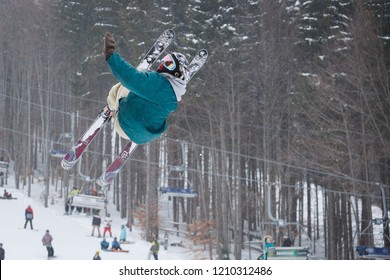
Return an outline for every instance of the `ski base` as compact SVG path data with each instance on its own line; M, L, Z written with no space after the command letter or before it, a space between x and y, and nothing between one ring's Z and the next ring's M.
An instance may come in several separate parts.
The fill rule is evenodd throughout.
M205 49L200 49L194 57L190 63L188 69L189 67L189 74L186 80L187 84L190 81L201 68L204 65L208 58L208 51Z
M111 119L109 111L102 110L98 116L87 130L83 135L72 147L61 161L61 166L66 170L70 170L77 162L85 150L100 131L103 126Z
M100 176L96 182L97 184L101 186L105 186L111 183L120 170L125 164L138 145L133 142L129 142L123 149L116 157L112 163L108 166L104 173Z

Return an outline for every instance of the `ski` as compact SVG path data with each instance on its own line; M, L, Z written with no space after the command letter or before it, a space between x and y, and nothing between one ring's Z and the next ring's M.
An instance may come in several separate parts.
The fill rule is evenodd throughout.
M138 145L132 142L128 142L126 146L122 150L115 158L114 160L97 180L96 183L101 186L105 186L111 183L120 170L125 164ZM189 74L188 73L187 83L193 78L198 71L199 71L206 61L208 57L208 52L204 49L199 50L190 63L188 68Z
M120 244L135 244L135 242L133 241L120 241Z
M109 116L110 112L102 110L99 114L97 118L95 119L91 125L81 137L70 149L61 162L61 166L66 170L70 170L74 166L85 150L100 131L103 126L109 121L111 117Z
M106 252L121 253L129 253L129 250L125 250L121 249L117 250L113 249L102 249L102 251Z
M103 126L111 119L109 111L102 110L97 117L86 131L78 140L69 150L62 160L61 165L65 170L70 170L76 163L80 158L86 149L92 141L100 131ZM146 54L141 62L136 68L140 70L148 70L157 59L174 40L175 34L172 29L166 29L160 36L156 41L150 50Z
M113 161L106 169L102 175L97 179L96 183L101 186L105 186L111 183L120 170L125 164L138 145L136 143L129 141L119 154L117 155Z
M190 63L188 68L189 72L188 78L186 79L187 83L189 82L200 69L205 63L208 57L208 51L204 49L200 49L202 50L199 50Z

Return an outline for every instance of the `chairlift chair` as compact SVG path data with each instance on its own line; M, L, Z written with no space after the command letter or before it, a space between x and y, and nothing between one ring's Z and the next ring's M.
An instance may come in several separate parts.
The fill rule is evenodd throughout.
M8 151L6 149L0 148L0 151L4 151L0 157L0 172L7 173L8 171L11 160L11 158ZM4 155L7 155L5 156L9 159L6 159Z
M63 158L67 153L68 152L67 148L72 142L73 135L70 133L61 133L58 139L55 141L52 140L51 143L50 155L53 157L59 158Z
M164 187L160 187L160 191L162 194L166 194L173 197L178 197L193 198L197 197L197 192L191 189L178 188Z

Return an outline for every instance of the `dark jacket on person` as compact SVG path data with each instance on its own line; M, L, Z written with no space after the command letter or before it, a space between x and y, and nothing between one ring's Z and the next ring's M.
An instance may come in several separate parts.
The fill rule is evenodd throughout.
M5 258L5 250L2 248L0 248L0 260L4 260Z
M95 226L100 226L101 224L101 217L97 215L94 215L92 221L92 225Z
M292 246L292 242L290 238L284 238L282 246L285 247L291 247Z

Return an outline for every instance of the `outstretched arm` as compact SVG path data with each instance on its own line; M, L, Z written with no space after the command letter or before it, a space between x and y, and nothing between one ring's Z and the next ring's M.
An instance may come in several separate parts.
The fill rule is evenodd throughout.
M115 41L111 33L107 32L104 38L104 49L103 49L106 61L116 79L125 87L131 91L137 93L145 89L143 88L147 86L148 74L144 72L138 70L129 63L124 60L116 51L115 46Z
M110 68L112 73L119 82L125 87L131 91L138 91L142 88L140 87L145 84L148 78L146 73L138 70L129 63L124 60L118 53L114 53L108 58L107 63Z

